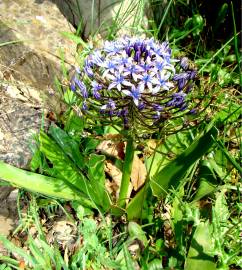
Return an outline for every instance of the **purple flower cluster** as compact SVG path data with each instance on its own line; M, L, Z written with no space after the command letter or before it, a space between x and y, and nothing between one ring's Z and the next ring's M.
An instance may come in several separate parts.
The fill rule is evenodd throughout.
M109 116L118 119L122 119L124 124L138 122L149 127L167 118L171 118L178 113L186 113L192 110L187 98L193 86L193 82L196 76L196 71L189 68L189 60L185 57L178 59L172 59L171 52L168 42L159 43L153 39L144 39L133 37L124 37L114 41L106 41L102 48L92 51L86 58L82 69L77 69L75 74L71 80L70 86L71 90L76 92L81 98L83 112L87 111L98 110L99 115L104 117Z

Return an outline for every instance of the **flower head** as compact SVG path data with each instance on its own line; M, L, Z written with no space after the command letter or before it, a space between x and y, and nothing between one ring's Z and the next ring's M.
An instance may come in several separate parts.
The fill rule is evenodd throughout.
M168 42L159 43L153 39L130 37L125 37L112 41L105 41L102 48L96 49L87 56L84 62L83 70L79 70L71 81L70 85L70 89L80 95L83 100L82 103L86 111L94 110L103 117L106 115L115 119L121 119L126 127L129 121L133 127L136 123L149 127L153 127L164 119L164 114L171 118L179 112L188 113L193 112L193 108L188 99L189 94L193 87L193 82L196 77L196 70L189 68L188 59L184 57L180 59L176 59L172 58L172 52Z

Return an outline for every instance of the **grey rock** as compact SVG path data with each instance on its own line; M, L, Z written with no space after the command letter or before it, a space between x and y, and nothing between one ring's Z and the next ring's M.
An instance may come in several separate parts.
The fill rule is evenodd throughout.
M33 135L37 133L41 126L42 108L36 104L34 107L31 103L15 98L13 98L6 94L6 90L0 88L0 159L6 162L21 168L28 168L28 163L31 158L31 153L29 145L33 139Z
M3 199L2 194L7 190L5 189L10 187L0 187L0 197L2 198L1 202L0 215L0 234L5 236L7 237L12 230L16 227L19 221L18 219L17 206L16 208L17 200L18 190L11 190L9 196ZM2 243L0 241L0 253L5 255L9 254L8 253L6 249Z
M8 199L8 197L14 188L13 187L5 186L0 186L0 202L4 201L7 197Z
M81 0L49 0L57 5L61 11L71 24L77 28L80 26L82 37L86 39L92 34L99 33L105 38L114 25L119 26L113 31L119 35L128 34L132 32L132 28L138 25L147 25L146 18L143 13L144 13L144 9L141 4L143 2L139 0L96 0L98 1L88 0L85 1Z
M65 64L68 70L75 61L76 44L60 35L60 31L64 31L69 32L74 30L53 3L46 1L22 0L0 0L0 59L0 160L21 168L27 169L32 155L29 145L33 142L33 135L38 133L44 121L44 127L48 126L48 121L44 118L47 111L58 111L62 110L62 104L59 96L54 90L54 80L55 76L61 79L62 75L60 50L63 51ZM8 236L9 232L18 224L16 203L18 190L3 185L0 189L0 200L1 204L0 215L0 233ZM6 253L6 251L0 242L0 253Z
M47 111L52 111L59 112L63 110L63 105L61 101L60 96L55 90L54 77L63 78L63 73L61 67L61 50L64 56L63 60L65 63L67 70L75 63L75 58L76 44L62 36L60 32L68 32L75 31L60 12L56 5L48 1L20 0L1 0L0 3L0 110L0 159L6 162L21 168L27 168L32 154L29 147L34 134L38 133L42 123L42 119L45 115Z

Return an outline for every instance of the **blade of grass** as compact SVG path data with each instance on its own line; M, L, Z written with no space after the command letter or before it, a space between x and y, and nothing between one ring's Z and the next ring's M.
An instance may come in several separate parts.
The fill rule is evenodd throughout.
M155 37L158 38L158 35L160 31L166 17L170 8L172 3L173 3L174 0L170 0L170 1L167 6L165 10L164 14L162 18L155 34Z
M2 262L9 263L13 265L18 266L19 265L19 262L18 261L7 256L1 255L0 256L0 261ZM16 268L19 269L18 267Z
M238 171L241 175L242 173L242 169L241 167L231 155L225 147L221 141L217 140L214 138L212 138L214 141L224 154L231 163Z
M234 40L235 36L238 36L240 32L238 33L227 41L219 50L216 50L218 51L214 54L213 55L198 71L198 73L199 73L204 70L205 67L212 62L217 55L230 43Z
M13 252L17 254L24 259L29 263L34 266L36 264L36 260L31 256L23 249L16 246L4 236L2 235L0 235L0 240L3 244L5 248L6 248L11 252Z
M236 57L238 64L239 71L240 77L240 85L242 85L242 77L241 73L240 56L238 47L238 43L237 34L236 36L237 31L235 19L234 12L233 3L231 0L231 9L233 22L234 38L234 44Z
M20 43L25 41L27 40L16 40L12 41L9 41L1 43L0 42L0 47L1 47L13 44Z

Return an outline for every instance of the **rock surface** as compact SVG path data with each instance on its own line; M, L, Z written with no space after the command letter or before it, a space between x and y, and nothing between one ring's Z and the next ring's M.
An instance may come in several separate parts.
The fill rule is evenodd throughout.
M96 0L98 1L88 0L85 1L81 0L49 0L57 5L61 11L70 22L74 26L77 28L81 25L81 32L83 38L88 38L90 34L100 33L104 38L116 24L119 27L114 30L115 34L125 34L130 33L133 27L138 25L140 23L144 24L145 20L145 16L139 16L139 13L143 13L142 1L138 0L124 0L120 1L114 0ZM141 21L139 21L141 17Z
M53 2L45 1L23 0L0 0L0 112L0 159L15 166L23 168L27 168L31 157L31 152L29 147L33 134L37 133L41 126L43 117L47 111L53 110L57 111L61 110L60 100L54 89L54 76L62 77L60 50L64 55L64 59L67 70L75 61L76 44L60 35L60 31L72 32L74 30ZM2 186L0 181L0 200L1 204L0 215L0 233L6 235L13 229L17 222L16 207L16 198L10 194L16 194L17 190L12 191L10 187ZM4 251L0 244L0 252Z
M17 206L17 196L18 192L17 190L10 187L1 187L0 192L0 200L1 204L0 213L0 235L3 235L8 236L11 231L12 230L17 226L18 222L18 216L17 209L16 204ZM0 254L7 255L7 251L0 241Z
M42 3L32 0L1 0L0 3L0 109L0 159L24 169L27 165L31 155L28 146L29 141L33 133L38 132L41 124L41 119L45 108L52 110L60 110L60 101L56 95L52 96L54 92L54 77L62 77L60 51L64 53L65 61L68 69L75 61L74 57L76 46L72 41L65 39L58 30L67 32L74 31L63 15L61 14L56 5L48 1Z

